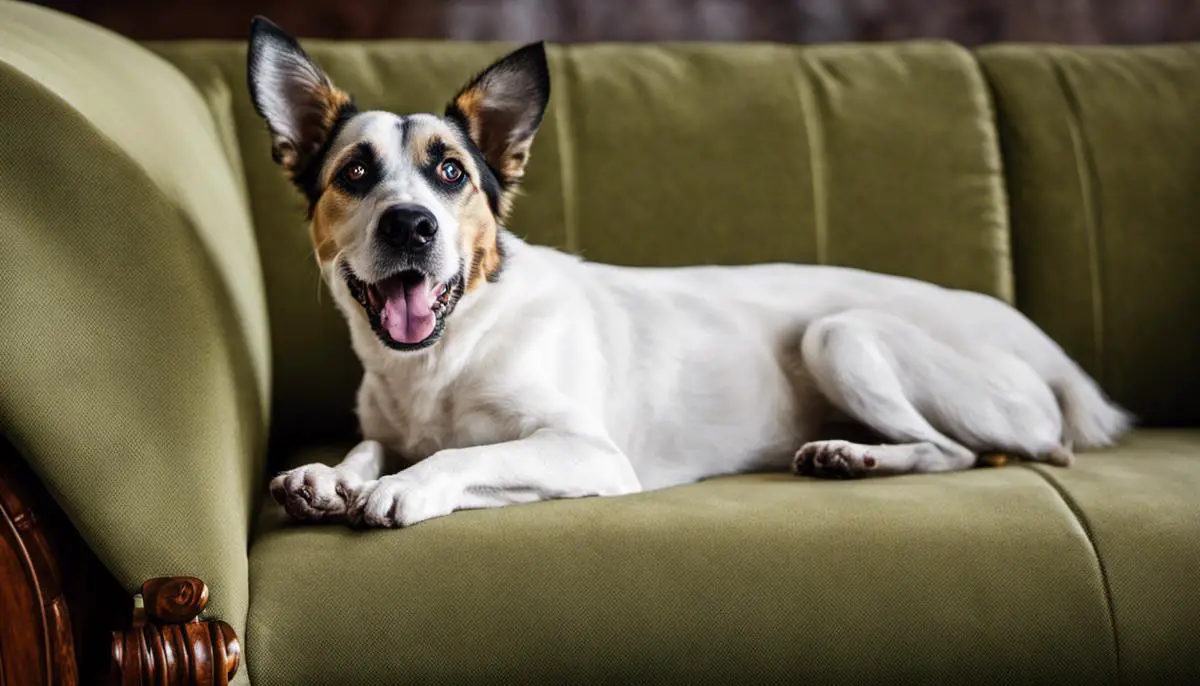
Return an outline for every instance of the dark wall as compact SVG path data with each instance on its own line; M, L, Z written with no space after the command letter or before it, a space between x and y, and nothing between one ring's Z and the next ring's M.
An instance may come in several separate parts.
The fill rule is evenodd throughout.
M297 35L349 39L399 37L474 39L578 41L712 40L727 41L763 40L802 43L940 37L970 45L1002 41L1043 41L1073 43L1146 43L1200 40L1200 0L557 0L193 0L185 3L156 0L38 0L43 4L61 9L138 39L206 38L244 38L251 14L264 13Z

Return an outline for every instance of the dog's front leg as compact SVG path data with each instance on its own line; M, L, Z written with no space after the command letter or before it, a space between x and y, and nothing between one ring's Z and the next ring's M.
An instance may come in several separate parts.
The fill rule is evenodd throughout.
M317 463L302 466L280 474L270 482L270 494L294 518L304 520L340 519L344 517L359 489L364 483L376 481L382 472L386 458L383 446L378 441L364 440L352 449L340 463L335 466Z
M640 483L626 456L607 439L542 428L525 438L508 442L468 448L443 450L396 474L383 477L362 487L350 510L350 520L374 527L406 526L463 509L478 509L550 499L629 494L641 491Z

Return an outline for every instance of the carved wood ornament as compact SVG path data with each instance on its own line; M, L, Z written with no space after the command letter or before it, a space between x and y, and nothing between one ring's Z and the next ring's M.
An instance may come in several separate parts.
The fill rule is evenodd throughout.
M0 686L75 686L81 684L180 686L214 686L228 684L239 668L242 656L238 637L227 622L198 618L208 602L208 588L195 577L165 577L148 580L133 598L132 622L128 613L131 597L101 564L10 444L0 439Z
M193 577L162 577L146 581L134 601L132 625L129 630L113 632L111 684L125 686L153 685L172 686L180 685L225 686L237 672L241 659L240 643L231 626L220 620L200 620L198 616L207 604L209 591L201 580Z

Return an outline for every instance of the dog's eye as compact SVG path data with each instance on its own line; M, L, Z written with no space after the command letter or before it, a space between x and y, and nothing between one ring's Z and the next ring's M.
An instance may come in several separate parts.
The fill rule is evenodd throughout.
M361 181L366 178L368 174L368 170L365 164L359 161L351 161L344 166L342 170L342 176L348 181L353 183Z
M465 175L459 163L453 159L447 159L440 164L438 168L438 173L441 180L448 185L456 185L462 181Z

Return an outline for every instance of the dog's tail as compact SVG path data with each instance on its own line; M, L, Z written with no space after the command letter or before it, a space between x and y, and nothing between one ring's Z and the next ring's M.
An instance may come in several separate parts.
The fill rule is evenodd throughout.
M1096 382L1074 362L1068 360L1069 365L1065 374L1051 384L1063 412L1064 424L1064 443L1075 448L1094 448L1111 446L1132 427L1135 421L1134 416L1107 398Z

